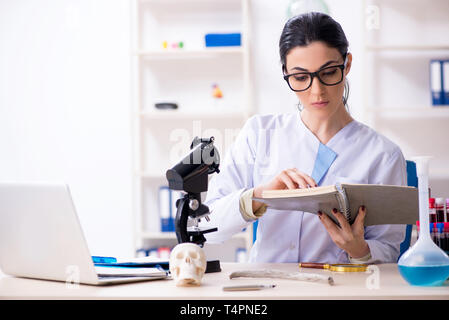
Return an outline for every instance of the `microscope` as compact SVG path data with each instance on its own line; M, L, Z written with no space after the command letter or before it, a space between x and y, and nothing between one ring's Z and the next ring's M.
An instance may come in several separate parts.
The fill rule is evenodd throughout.
M207 233L217 231L217 228L202 228L198 226L200 219L204 218L209 221L209 208L205 205L201 203L201 192L207 191L208 187L208 174L219 173L219 162L220 160L218 150L213 146L214 138L206 139L195 137L192 142L189 153L178 163L166 172L166 176L169 188L173 190L180 190L185 192L182 198L178 199L176 202L177 211L175 221L175 230L178 243L191 242L203 247L205 240L204 234ZM207 261L206 273L221 271L219 260Z

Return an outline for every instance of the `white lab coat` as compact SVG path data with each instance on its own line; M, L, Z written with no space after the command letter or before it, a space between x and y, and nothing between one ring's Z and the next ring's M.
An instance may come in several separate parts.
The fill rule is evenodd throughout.
M320 142L316 137L304 124L299 112L294 114L268 115L257 115L250 118L243 127L220 167L220 173L213 176L210 182L205 203L211 209L210 222L201 221L200 226L216 226L219 230L205 235L208 243L221 243L248 226L251 222L244 220L239 210L240 195L247 189L269 182L284 169L295 168L309 175L312 174ZM399 147L386 138L365 125L354 120L343 128L325 145L337 154L335 159L319 183L324 186L339 182L375 184L406 185L406 162ZM249 262L309 262L344 263L349 262L348 254L336 246L315 214L296 211L282 211L269 208L259 220L256 241L251 249ZM396 262L399 254L399 247L405 236L405 225L379 225L365 227L365 237L371 252L371 258L367 263Z

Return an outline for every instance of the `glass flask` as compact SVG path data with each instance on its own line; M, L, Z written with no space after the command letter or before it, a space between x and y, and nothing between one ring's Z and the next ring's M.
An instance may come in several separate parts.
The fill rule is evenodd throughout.
M419 210L419 218L420 224L419 237L416 243L405 252L398 261L398 268L401 275L409 284L419 286L437 286L442 285L449 276L449 256L432 241L429 230L429 213L428 200L429 196L428 185L428 172L430 157L421 156L411 159L415 161L418 178Z

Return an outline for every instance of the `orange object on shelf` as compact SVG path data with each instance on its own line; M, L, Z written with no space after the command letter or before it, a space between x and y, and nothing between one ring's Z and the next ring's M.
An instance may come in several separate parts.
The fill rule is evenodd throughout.
M218 86L219 85L215 84L213 85L213 89L212 96L215 98L222 98L223 96L223 94L221 90Z

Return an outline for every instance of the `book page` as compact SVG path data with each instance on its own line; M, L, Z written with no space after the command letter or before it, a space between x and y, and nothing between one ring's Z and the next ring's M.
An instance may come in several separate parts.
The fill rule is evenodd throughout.
M314 195L325 194L329 194L333 193L337 191L336 187L333 184L328 186L323 186L310 188L296 189L271 190L264 190L262 193L262 198L275 198L294 197L298 197Z
M266 193L263 193L264 197L260 198L253 197L253 200L262 202L268 205L268 207L277 210L300 211L316 214L319 210L326 214L338 225L339 224L330 211L334 208L341 210L339 201L340 193L336 190L335 186L329 186L333 188L327 188L326 192L322 191L325 189L319 190L319 193L309 192L319 188L287 190L273 190L278 192L279 197L275 197L271 193L269 197L265 197ZM288 194L296 192L294 190L307 191L296 195Z
M381 185L355 184L340 184L345 191L349 203L351 215L350 222L352 223L357 215L359 206L364 205L366 208L365 226L384 224L414 224L419 218L418 189L413 187Z

